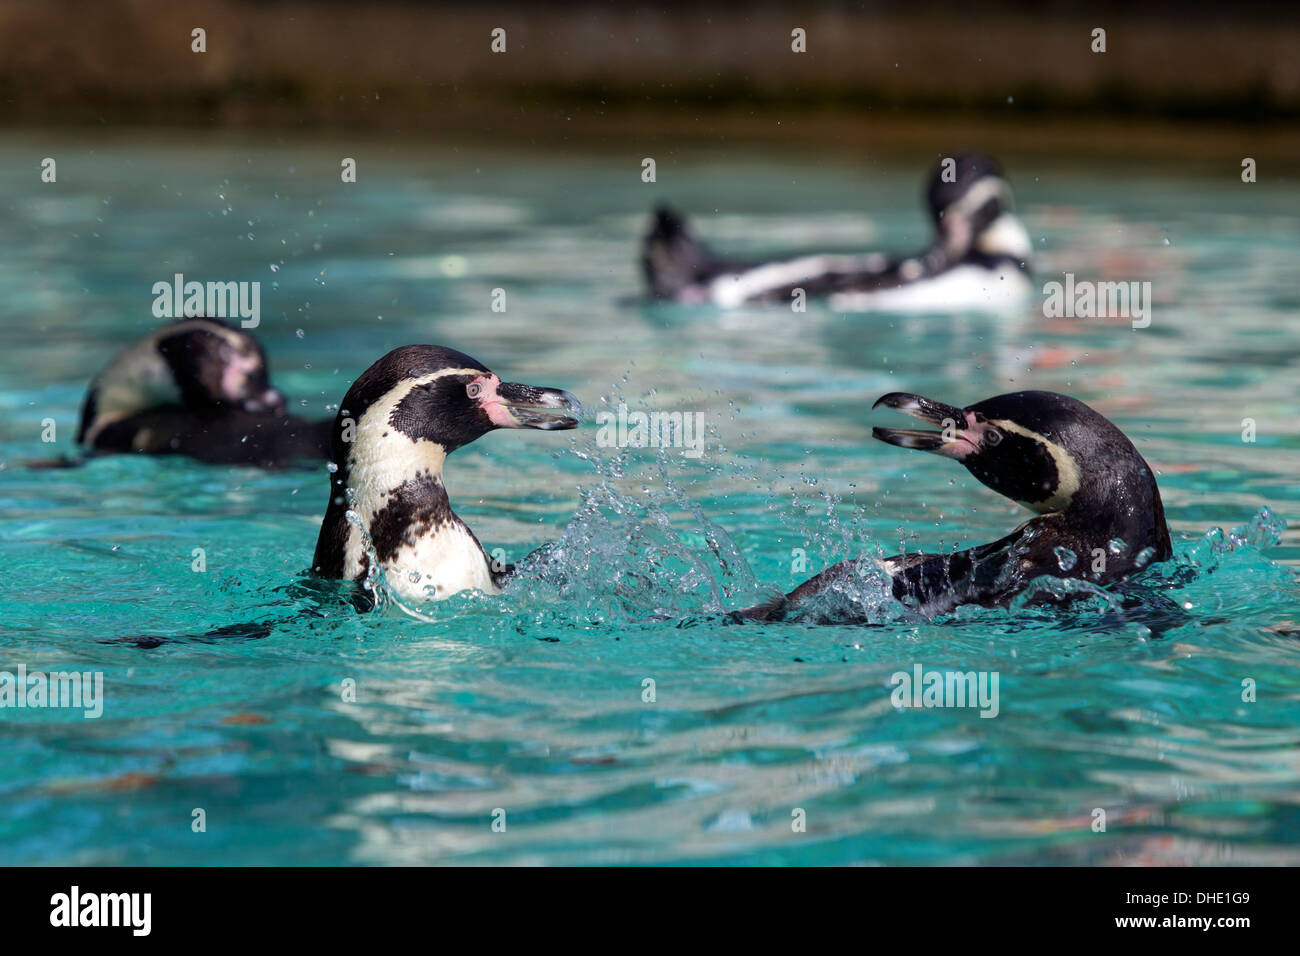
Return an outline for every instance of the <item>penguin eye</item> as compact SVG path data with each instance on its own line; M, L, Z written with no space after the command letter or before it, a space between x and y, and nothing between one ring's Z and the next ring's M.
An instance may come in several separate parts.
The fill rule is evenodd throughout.
M467 394L469 398L476 399L480 395L482 387L480 383L472 382L467 387Z
M1002 440L1003 436L998 430L990 428L984 433L984 443L990 447L996 447Z

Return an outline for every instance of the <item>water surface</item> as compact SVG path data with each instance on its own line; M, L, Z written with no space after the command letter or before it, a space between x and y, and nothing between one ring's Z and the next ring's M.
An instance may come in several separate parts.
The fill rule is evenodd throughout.
M859 157L683 151L642 184L638 156L345 143L31 132L0 140L0 410L5 614L0 669L102 671L106 698L99 720L60 710L0 710L0 862L112 864L677 863L1296 863L1300 857L1300 592L1297 266L1300 187L1188 176L1178 168L1070 165L1004 155L1046 281L1058 273L1153 284L1153 323L1043 318L1036 303L1011 316L892 316L761 308L726 311L637 304L636 239L655 200L679 203L715 245L740 253L922 247L929 236L919 197L928 156L903 165ZM69 471L27 471L23 461L69 452L85 384L117 349L154 326L151 286L178 273L197 280L260 280L263 340L277 379L301 414L329 415L354 377L391 347L418 341L466 350L508 379L569 388L590 406L703 412L710 440L704 456L598 447L594 433L497 432L454 454L446 476L453 503L485 544L513 559L563 536L566 583L530 580L502 598L457 597L420 621L397 612L363 615L305 578L329 485L324 465L272 473L163 459L108 458ZM1023 387L1067 391L1114 419L1156 469L1179 558L1151 575L1161 614L1117 614L1102 595L1070 611L969 611L929 624L887 607L874 627L726 626L719 617L853 554L971 546L1003 535L1027 516L949 462L871 441L872 401L889 390L911 390L960 405ZM1000 674L1000 713L892 707L890 676L914 666ZM272 621L268 637L194 639L213 627ZM339 183L340 157L358 156L358 183ZM42 157L58 157L58 183L38 182ZM492 312L493 289L506 290L507 311ZM54 419L57 442L41 442L44 419Z

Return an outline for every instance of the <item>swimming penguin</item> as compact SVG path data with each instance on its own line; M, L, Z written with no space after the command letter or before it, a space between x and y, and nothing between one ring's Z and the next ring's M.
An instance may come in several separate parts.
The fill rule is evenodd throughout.
M313 571L324 578L364 580L370 570L369 545L398 598L418 602L446 598L466 589L498 594L514 568L493 563L467 525L452 511L442 475L445 459L452 452L497 428L573 429L579 422L565 412L581 411L577 398L560 389L505 383L475 359L455 350L429 345L409 345L391 351L355 380L343 401L333 429L330 496L313 557Z
M162 326L122 351L92 383L83 404L76 442L90 454L125 452L186 455L210 463L243 463L276 468L301 459L327 458L332 419L312 421L287 414L284 395L270 384L265 353L256 339L242 329L216 318L183 318Z
M980 482L1038 514L1008 535L991 543L949 554L906 554L883 559L883 569L892 579L892 595L931 619L960 605L1005 606L1036 577L1079 578L1100 586L1116 583L1151 563L1170 559L1172 550L1160 494L1151 468L1117 426L1080 401L1054 392L1024 391L994 397L962 409L912 394L889 393L876 402L942 429L938 431L875 427L873 437L895 446L932 452L961 462ZM857 559L832 566L777 600L738 614L749 620L779 620L825 590L852 589L853 580L870 572L871 559Z
M747 302L790 302L795 289L802 289L808 297L829 296L832 309L861 311L878 310L917 312L1000 311L1022 302L1031 290L1029 275L1031 244L1026 230L1012 212L1012 191L997 162L984 154L970 153L942 159L930 177L926 197L937 234L929 250L916 256L892 261L880 253L861 255L808 255L761 262L742 262L717 257L695 239L683 217L667 207L657 208L650 231L643 242L642 266L652 298L735 307Z

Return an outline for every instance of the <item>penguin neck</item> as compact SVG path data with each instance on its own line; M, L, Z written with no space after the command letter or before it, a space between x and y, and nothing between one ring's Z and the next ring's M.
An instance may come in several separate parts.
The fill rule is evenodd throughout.
M411 441L403 438L397 441L365 441L366 435L360 429L347 456L346 469L346 485L352 492L357 513L365 520L384 505L384 500L393 490L411 482L422 483L443 488L443 474L447 453L442 445L428 440ZM446 499L445 488L441 496Z
M1086 475L1069 506L1060 515L1072 528L1083 529L1092 547L1109 549L1113 542L1123 542L1123 555L1131 559L1146 548L1154 548L1154 561L1168 560L1172 552L1160 491L1150 466L1134 451L1132 455L1099 474Z
M1084 499L1061 511L1038 515L1017 528L1015 535L1031 532L1047 572L1060 577L1060 570L1102 582L1126 576L1150 564L1166 560L1173 554L1158 489L1148 494L1139 493L1098 507L1097 502ZM1061 565L1062 559L1074 567Z
M350 495L351 508L367 531L381 564L386 564L401 541L425 536L447 523L459 520L452 510L443 475L447 454L442 445L427 440L363 443L360 434L349 457L344 483Z

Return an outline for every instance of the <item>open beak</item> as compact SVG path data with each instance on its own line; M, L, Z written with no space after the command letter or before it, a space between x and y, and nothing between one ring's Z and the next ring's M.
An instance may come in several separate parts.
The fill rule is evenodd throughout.
M574 395L561 389L531 386L517 383L501 383L497 386L495 405L505 414L500 416L494 415L492 420L502 427L527 428L546 430L573 429L579 424L578 418L584 413L581 404ZM572 411L573 415L561 414Z
M963 458L979 449L979 438L972 430L972 423L965 410L910 393L890 393L875 401L873 409L882 405L899 410L911 417L938 427L941 431L873 427L873 437L899 447L923 450L958 459Z

